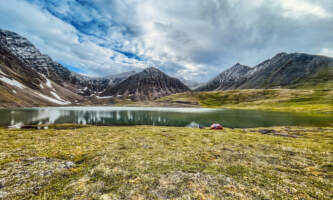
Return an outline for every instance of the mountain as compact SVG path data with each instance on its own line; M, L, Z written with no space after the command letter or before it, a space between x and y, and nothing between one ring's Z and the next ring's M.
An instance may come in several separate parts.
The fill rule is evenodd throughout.
M1 43L1 47L7 49L12 55L16 57L20 60L28 64L36 71L42 74L53 81L59 84L59 85L63 85L64 81L69 83L73 77L71 71L64 67L58 63L54 62L49 56L43 54L29 41L25 38L13 32L5 30L0 30Z
M201 91L224 90L227 89L234 89L236 81L237 82L238 82L243 79L243 78L251 69L250 67L237 63L237 64L226 70L213 79L207 83L197 88L196 90Z
M76 101L82 101L83 97L81 96L90 96L101 92L111 85L117 84L135 73L134 71L116 74L100 78L91 78L71 71L54 61L48 56L42 53L27 39L14 32L0 29L0 42L1 54L3 63L0 69L9 73L0 75L8 78L12 78L34 90L40 90L44 91L47 98L51 95L51 98L62 99L63 97L64 102L70 102L67 100ZM24 102L36 103L33 105L40 105L38 104L48 105L48 102L53 106L55 101L52 100L45 103L33 100L29 101L26 98ZM47 92L45 88L53 89L55 88L44 87L48 85L54 85L59 89L57 96L53 95L54 91ZM66 93L69 98L64 97L59 93ZM3 80L0 84L4 84ZM28 107L31 104L27 103ZM23 83L19 81L24 81ZM19 99L25 98L21 97Z
M114 74L103 77L90 77L72 72L73 74L80 83L79 85L84 86L84 88L79 90L79 94L85 96L90 96L93 94L97 94L102 92L110 86L114 86L118 84L122 81L126 79L130 76L136 74L136 72L134 71L128 71L130 72L125 72L117 74Z
M315 87L319 85L327 85L328 83L333 81L333 58L322 56L312 55L301 53L294 53L290 54L284 53L280 53L273 57L263 62L252 68L238 64L223 72L215 78L197 89L197 91L229 90L234 89L253 89L278 88Z
M186 86L179 80L171 77L165 74L156 68L152 67L146 69L141 72L131 76L117 85L107 88L101 95L101 97L112 96L124 97L128 97L134 100L150 100L154 99L171 94L189 91L190 89Z
M0 30L0 105L5 107L12 106L36 106L59 105L67 105L83 101L82 96L78 95L71 90L56 82L50 79L42 73L37 70L38 66L44 65L41 62L42 58L38 58L36 62L32 61L31 55L35 53L27 53L35 51L27 41L17 36L18 35L11 32ZM49 72L53 70L51 70L44 69ZM30 51L26 50L26 46Z

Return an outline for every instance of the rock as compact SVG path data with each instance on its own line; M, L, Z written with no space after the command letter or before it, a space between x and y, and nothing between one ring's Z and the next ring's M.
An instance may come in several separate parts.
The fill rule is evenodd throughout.
M0 182L0 189L4 187L5 187L5 181L1 179Z
M261 129L257 131L259 132L259 133L271 135L278 136L287 137L291 137L295 138L300 137L296 135L292 135L285 132L279 132L275 130L271 129Z
M6 192L0 191L0 199L5 199L8 195L8 193Z
M269 134L276 133L276 131L274 130L266 129L262 129L257 132L259 132L263 134Z

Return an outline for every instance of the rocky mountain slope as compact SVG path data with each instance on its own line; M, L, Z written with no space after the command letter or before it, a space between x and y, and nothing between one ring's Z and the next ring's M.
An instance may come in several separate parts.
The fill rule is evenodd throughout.
M0 31L0 106L6 107L13 106L17 107L22 106L33 106L62 105L69 105L83 101L82 96L78 95L70 90L47 78L44 74L40 73L34 68L32 64L27 62L19 57L15 54L3 44L4 37Z
M273 57L263 62L252 68L238 64L223 72L215 78L197 89L199 91L227 90L236 89L281 88L316 87L319 85L330 85L333 80L333 58L321 56L298 53L286 54L288 53L280 53Z
M9 31L0 29L1 48L5 49L11 54L23 63L30 66L34 71L44 76L55 83L70 90L75 93L82 95L91 95L92 93L99 92L105 89L108 85L111 80L109 77L98 79L94 79L72 72L60 64L54 61L48 56L42 53L27 39L21 36L16 33Z
M99 78L93 78L78 74L69 70L53 60L48 56L43 54L27 39L13 32L0 29L0 92L0 106L8 107L9 106L36 106L59 105L69 105L87 101L86 96L96 95L108 88L117 84L135 73L134 71L111 75Z
M35 71L40 73L60 85L66 86L63 83L74 82L75 84L75 77L73 77L71 71L64 67L58 63L54 62L49 56L43 54L29 41L25 38L13 32L0 29L0 33L1 47L6 49L14 56L23 62L31 66Z
M129 98L133 100L150 100L155 99L159 97L191 90L186 86L179 80L171 77L165 74L156 68L152 67L146 69L141 72L131 76L117 85L108 88L100 95L103 97L108 97L106 96Z
M242 65L238 63L237 64L228 69L220 74L216 77L207 83L197 88L197 90L202 91L208 91L217 90L230 89L234 87L234 83L240 81L251 69L250 67Z

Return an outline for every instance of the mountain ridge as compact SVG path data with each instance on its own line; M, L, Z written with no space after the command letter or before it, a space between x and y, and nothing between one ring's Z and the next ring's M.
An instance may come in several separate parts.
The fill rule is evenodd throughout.
M99 99L117 98L124 99L130 99L134 101L148 100L152 100L172 94L185 92L191 90L185 83L183 78L177 79L166 74L154 67L147 68L140 72L131 71L118 74L113 74L102 77L90 77L73 72L60 64L54 61L48 56L40 52L30 41L16 33L0 29L0 93L0 105L19 106L37 106L74 105L94 103L105 103L114 101L99 101ZM287 53L283 52L277 54L271 58L264 61L253 67L246 66L239 63L224 71L214 78L206 83L198 87L196 83L186 80L188 84L192 84L196 91L203 91L247 89L289 88L308 87L316 87L321 84L333 85L333 58L301 53ZM93 102L91 101L93 96L97 97Z
M198 91L230 90L237 89L251 89L284 88L292 88L308 84L306 80L317 80L317 83L312 81L313 86L331 81L333 80L333 58L323 56L306 54L304 53L289 53L282 52L269 59L268 59L253 67L243 66L238 63L232 67L224 71L207 83L195 90ZM326 79L320 80L322 71L328 71L328 74L325 75Z

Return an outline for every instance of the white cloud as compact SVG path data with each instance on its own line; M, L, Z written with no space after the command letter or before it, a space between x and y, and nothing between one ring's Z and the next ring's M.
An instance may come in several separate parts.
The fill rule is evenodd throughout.
M333 49L325 48L323 49L319 52L319 55L325 55L323 56L333 57Z
M81 68L86 71L91 75L100 75L102 71L104 75L110 73L117 73L135 68L144 68L144 63L131 59L108 48L104 48L95 43L88 38L80 42L78 36L80 33L71 25L50 14L50 13L36 6L23 1L13 0L9 2L1 1L0 4L0 18L5 20L0 22L1 28L5 29L12 30L26 37L44 53L49 55L55 60L57 60L73 66ZM114 56L115 60L113 62L109 57Z
M283 12L284 16L293 18L297 18L313 16L315 17L324 18L330 17L333 16L329 12L325 10L325 8L320 5L315 2L317 1L297 0L280 0L281 5L284 10Z
M305 0L193 0L189 1L179 0L158 1L154 0L128 0L118 1L102 0L88 1L94 5L94 9L72 0L62 1L56 6L50 8L69 19L69 21L56 17L43 8L46 1L34 0L35 4L31 4L21 0L0 1L0 27L14 31L25 36L35 44L44 53L48 54L54 59L79 68L83 69L91 75L104 75L108 73L116 73L134 69L139 70L148 66L155 66L174 76L179 76L202 81L210 79L218 73L238 62L252 66L268 58L281 51L291 52L320 53L326 55L332 55L329 47L333 46L333 19L332 15L333 7L330 0L319 0L315 1ZM144 58L144 61L130 58L112 49L128 52ZM69 24L73 20L82 27Z

